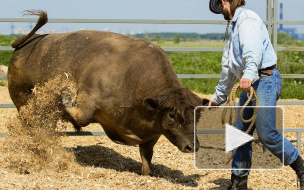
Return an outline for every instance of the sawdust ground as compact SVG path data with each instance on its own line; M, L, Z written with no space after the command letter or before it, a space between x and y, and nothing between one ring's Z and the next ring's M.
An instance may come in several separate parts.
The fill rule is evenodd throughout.
M98 137L61 137L61 144L67 152L72 155L71 160L72 167L60 171L50 167L45 167L38 171L34 171L27 174L21 174L2 166L6 164L0 163L0 189L148 189L226 189L230 182L230 170L219 171L205 170L197 170L194 166L194 158L193 154L186 154L182 153L165 138L161 137L159 141L154 148L153 164L152 168L154 172L153 176L143 176L139 175L141 164L138 147L136 146L126 146L115 144L105 136ZM297 189L296 175L289 167L285 167L281 170L274 170L252 171L249 180L249 189ZM284 124L285 128L304 128L303 120L303 106L282 106L284 110ZM0 109L0 132L8 132L6 125L10 117L13 117L18 112L13 108ZM0 103L12 103L9 97L8 91L6 87L0 87ZM11 151L9 146L2 146L9 140L7 136L0 138L0 151ZM89 131L99 131L103 129L97 124L92 124L83 129ZM296 138L296 133L286 133L285 136L293 142ZM209 99L211 95L200 95ZM67 130L73 130L71 126L67 126ZM3 156L1 153L0 158L3 162Z

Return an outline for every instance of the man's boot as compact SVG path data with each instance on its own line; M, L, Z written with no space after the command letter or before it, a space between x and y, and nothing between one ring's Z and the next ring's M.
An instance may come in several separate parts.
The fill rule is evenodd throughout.
M233 174L231 174L231 184L228 188L228 190L247 190L247 186L248 176L246 176L240 177Z
M296 172L298 179L300 182L300 190L304 190L304 162L301 156L297 156L299 157L290 165L292 169Z

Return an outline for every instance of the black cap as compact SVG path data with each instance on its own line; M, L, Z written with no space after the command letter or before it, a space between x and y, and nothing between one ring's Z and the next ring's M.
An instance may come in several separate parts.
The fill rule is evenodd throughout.
M221 14L222 13L218 5L218 2L221 0L210 0L209 5L209 7L210 11L216 14Z

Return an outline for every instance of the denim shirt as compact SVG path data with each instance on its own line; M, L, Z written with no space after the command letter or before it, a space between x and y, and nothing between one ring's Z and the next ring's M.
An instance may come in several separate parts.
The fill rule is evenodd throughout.
M250 10L242 8L238 8L236 11L234 16L229 25L231 33L224 49L222 60L222 77L215 89L216 90L210 101L219 105L225 103L227 98L227 95L231 90L238 78L245 78L251 80L253 83L259 79L258 70L272 66L276 64L277 58L271 43L267 29L260 17L254 12Z

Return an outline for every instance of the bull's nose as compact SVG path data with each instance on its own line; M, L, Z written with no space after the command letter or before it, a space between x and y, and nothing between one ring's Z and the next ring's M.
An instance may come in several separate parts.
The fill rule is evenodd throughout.
M178 142L177 147L179 147L179 150L185 153L191 153L195 151L195 152L199 150L200 144L197 138L193 139L184 139L179 141ZM193 138L193 136L191 137ZM179 143L180 141L180 145Z
M197 140L195 146L194 143L193 143L186 145L183 151L184 152L188 153L196 151L194 152L197 152L200 146L200 144Z
M186 146L184 150L185 150L185 152L189 153L190 152L194 152L194 144L190 144Z

